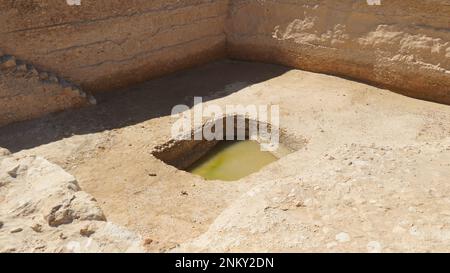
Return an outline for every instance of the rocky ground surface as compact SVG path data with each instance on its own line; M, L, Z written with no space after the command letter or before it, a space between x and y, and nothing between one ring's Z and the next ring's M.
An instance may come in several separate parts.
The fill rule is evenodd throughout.
M8 149L15 154L2 160L2 177L11 176L3 166L14 158L29 164L43 164L43 157L56 164L75 177L84 193L79 192L72 176L54 179L49 175L42 185L31 174L18 172L24 187L15 186L9 179L0 189L2 195L0 241L1 250L23 251L41 247L37 242L41 235L32 229L36 221L47 231L45 240L49 246L41 251L60 251L65 244L59 236L62 231L69 238L94 239L110 232L104 218L141 236L145 251L321 251L361 251L365 252L394 251L447 251L450 240L449 180L450 174L450 107L409 98L372 86L335 77L261 64L224 61L166 77L126 90L126 97L120 92L100 98L97 106L57 114L0 128L0 146ZM171 126L175 120L169 116L171 108L178 103L192 103L194 95L203 96L207 104L279 104L281 113L281 125L286 132L303 143L297 151L268 166L258 173L235 182L207 181L167 165L152 156L150 151L170 139ZM127 236L118 236L126 241L115 246L112 239L98 243L99 249L123 251L134 245L137 237L124 231ZM94 222L99 228L89 236L84 226ZM31 208L19 205L27 198L36 199ZM51 198L38 194L43 186L52 192ZM73 218L73 223L66 224L65 216ZM33 175L46 175L45 168L41 170Z
M283 177L273 180L264 180L234 201L232 205L221 213L204 235L183 245L174 251L232 252L287 251L338 252L425 252L432 251L447 252L449 241L450 206L448 178L450 174L450 138L445 141L420 145L409 145L394 148L389 146L350 144L330 151L320 159L312 160L298 172L285 173ZM295 170L299 165L296 161L286 162L286 169Z
M107 221L103 212L94 197L81 190L75 178L56 165L49 162L42 157L30 156L17 157L12 155L5 149L0 149L0 252L136 252L143 251L141 240L137 235L124 228Z

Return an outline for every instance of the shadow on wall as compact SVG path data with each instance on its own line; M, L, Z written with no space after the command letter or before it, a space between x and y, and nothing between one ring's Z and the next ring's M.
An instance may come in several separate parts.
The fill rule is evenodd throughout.
M240 62L226 60L205 65L201 67L180 72L136 86L111 93L103 94L98 97L99 104L94 107L89 107L53 114L34 120L16 123L0 128L0 146L8 149L12 152L16 152L56 141L70 136L94 133L133 125L151 119L170 115L173 106L180 104L193 105L193 96L202 96L205 101L227 96L250 85L268 80L286 73L290 69L282 66L258 63Z

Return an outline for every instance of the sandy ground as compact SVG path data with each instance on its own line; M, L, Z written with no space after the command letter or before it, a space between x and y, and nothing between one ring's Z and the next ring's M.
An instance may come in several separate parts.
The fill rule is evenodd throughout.
M61 166L76 177L82 189L91 194L98 200L108 220L133 230L144 237L148 251L425 251L445 251L450 241L450 189L448 185L450 174L450 107L405 97L386 90L339 78L271 65L229 61L223 61L175 74L100 98L98 106L51 115L37 120L14 124L0 129L0 146L20 154L40 155ZM211 182L168 166L151 155L152 148L169 140L171 124L175 121L170 117L170 108L179 103L191 103L193 96L203 96L211 103L222 105L229 103L252 104L280 104L281 126L290 134L305 141L306 145L298 151L237 182Z

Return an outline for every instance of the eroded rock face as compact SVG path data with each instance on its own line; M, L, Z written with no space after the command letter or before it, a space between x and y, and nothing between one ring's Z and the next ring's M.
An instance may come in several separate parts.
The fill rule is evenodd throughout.
M181 69L211 61L225 56L225 40L224 25L227 14L228 0L159 0L155 1L87 0L80 1L50 0L46 1L34 0L22 0L18 1L0 0L0 24L2 28L0 35L0 69L8 69L0 72L0 126L19 121L39 117L46 114L92 103L95 99L81 91L97 92L124 87ZM34 68L28 71L25 64L16 65L12 57L22 60ZM57 78L44 74L42 78L40 71L50 71L65 81L58 82ZM74 91L68 82L75 84Z
M449 95L450 67L449 0L387 0L381 1L347 0L337 2L329 0L261 1L233 0L145 1L100 1L86 0L77 5L67 5L66 1L14 1L0 0L2 8L0 22L4 27L0 37L0 49L29 61L41 68L47 68L76 83L81 84L90 91L107 90L113 87L121 87L182 68L226 56L226 48L230 57L241 59L275 62L317 72L323 72L352 77L397 88L417 97L450 103Z
M85 192L81 191L75 178L57 166L40 157L28 156L19 158L8 154L6 150L0 150L0 252L124 252L128 251L135 252L142 251L139 237L123 228L106 221L105 216L94 198Z
M70 5L64 0L24 0L18 1L0 0L0 23L3 27L0 36L0 48L7 53L26 60L40 68L52 71L90 91L101 91L125 86L176 70L212 60L225 55L225 34L223 30L228 8L228 0L140 0L132 1L110 0L82 0L79 5Z
M0 34L0 52L18 57L34 65L39 69L51 71L91 92L105 91L124 87L175 71L228 56L235 59L261 61L281 64L310 71L349 77L389 88L413 97L450 104L450 36L449 28L450 0L345 0L336 2L331 0L215 0L101 1L89 0L69 2L62 0L39 1L35 0L19 1L0 0L0 24L4 29ZM57 96L48 88L44 90L47 96L42 96L41 88L31 95L17 84L6 84L1 81L11 81L11 77L2 77L0 81L0 95L3 91L0 112L4 120L0 124L31 118L78 105L68 96Z
M0 126L17 121L35 118L45 114L64 110L70 108L78 107L96 103L95 99L92 95L88 94L75 85L49 72L38 70L34 66L16 58L10 55L3 55L0 51Z
M258 1L234 0L231 4L230 16L227 22L227 34L228 54L234 58L283 64L306 70L350 77L389 87L415 97L450 104L450 0L419 1L415 0L394 0L372 1L355 0L333 1L328 0Z

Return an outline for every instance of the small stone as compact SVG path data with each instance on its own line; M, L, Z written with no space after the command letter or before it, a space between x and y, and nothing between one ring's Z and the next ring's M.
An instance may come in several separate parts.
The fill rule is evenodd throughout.
M329 242L331 243L327 243L326 248L329 249L333 248L337 246L337 243L335 242Z
M0 230L3 226L4 224L1 220L0 223Z
M367 251L370 253L380 253L382 252L382 248L381 244L377 241L372 241L367 244Z
M46 248L46 246L44 245L40 245L36 247L35 250L41 250Z
M410 235L415 236L421 235L420 234L420 233L417 228L418 227L412 226L414 227L411 227L409 231Z
M62 209L63 205L58 205L54 207L53 207L49 214L45 216L45 218L50 226L53 227L57 227L61 225L66 224L72 223L74 219L73 210L69 209Z
M63 85L63 91L69 93L71 93L73 91L72 86L70 86L64 87Z
M27 64L27 70L29 74L37 76L39 75L39 73L35 67L33 65Z
M68 238L66 237L68 236L64 235L64 233L60 233L59 235L60 239L64 240Z
M54 83L59 83L59 81L58 77L52 74L49 74L49 81L53 82Z
M184 196L188 196L188 192L186 191L181 191L181 195Z
M11 229L10 233L18 233L23 231L23 229L21 228L17 228L12 230Z
M39 73L39 78L42 80L48 80L49 76L48 73L44 72L40 72L42 73Z
M11 169L7 171L8 175L9 175L13 178L17 178L17 172L19 169L20 165L18 164L10 168Z
M91 95L89 95L88 100L90 104L95 105L97 104L97 100Z
M0 68L5 69L7 69L12 68L16 66L16 61L15 57L8 55L3 55L5 56L0 57Z
M20 72L25 72L27 71L27 67L25 63L21 63L16 66L16 70Z
M42 232L42 225L40 224L34 224L31 228L32 230L38 233Z
M158 175L155 173L149 173L148 175L152 177L156 177Z
M71 87L72 92L73 92L78 96L80 96L83 91L77 87Z
M144 245L149 245L153 243L153 240L149 238L148 238L144 240Z
M86 226L80 230L80 235L84 236L85 237L89 237L96 232L95 231L90 225L88 225Z
M335 238L339 243L345 243L350 241L351 239L349 234L344 232L340 232L342 233L337 234Z
M10 155L10 151L4 148L1 148L0 146L0 156L6 156Z

